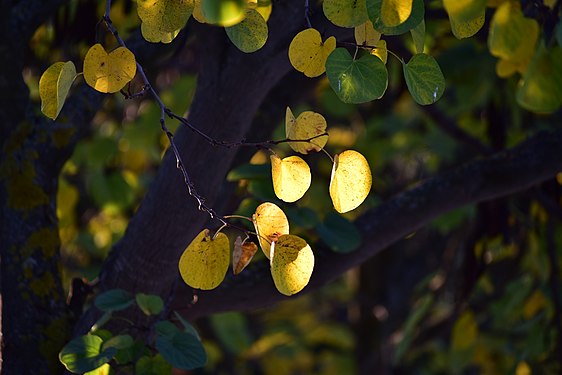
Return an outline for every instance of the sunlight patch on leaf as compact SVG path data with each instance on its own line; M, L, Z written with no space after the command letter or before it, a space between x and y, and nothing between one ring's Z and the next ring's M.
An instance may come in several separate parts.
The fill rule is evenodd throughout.
M335 156L332 172L329 190L334 207L339 213L343 213L348 212L358 207L366 198L370 191L372 183L372 177L370 167L364 156L358 152L353 150L347 150Z
M415 27L424 19L425 10L423 0L374 0L367 3L367 9L369 18L373 23L375 29L384 34L389 35L399 35L407 32Z
M297 236L285 234L281 236L277 241L272 244L271 271L275 285L279 292L285 295L290 296L301 291L308 283L314 268L314 255L312 250L305 240Z
M330 37L323 42L320 34L316 29L310 28L298 33L291 42L289 48L289 59L293 67L298 71L303 73L308 77L318 77L326 71L325 65L328 57L336 47L336 38Z
M208 290L216 288L223 280L226 274L230 260L230 247L228 237L223 233L219 233L214 240L209 235L209 229L203 229L188 246L182 255L179 262L179 267L180 273L185 283L194 288Z
M247 6L246 0L201 0L202 15L206 22L226 27L232 26L240 22L244 19Z
M273 185L276 196L283 201L291 203L296 201L302 197L310 187L311 181L311 174L309 166L303 159L298 156L292 156L282 159L276 155L271 156L272 175Z

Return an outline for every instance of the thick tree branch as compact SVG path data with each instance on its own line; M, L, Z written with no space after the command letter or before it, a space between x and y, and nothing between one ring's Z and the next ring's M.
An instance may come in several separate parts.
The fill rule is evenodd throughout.
M440 215L463 206L504 196L526 189L552 177L562 169L562 130L554 132L545 132L537 135L513 149L459 167L451 171L430 179L362 215L356 222L364 237L364 245L355 252L347 255L340 255L323 250L317 252L316 264L312 279L305 291L316 289L337 277L346 271L378 253L391 244L402 239ZM218 289L208 292L198 291L198 302L194 305L190 305L193 291L184 285L178 291L178 295L172 308L180 310L191 318L203 316L223 311L236 310L248 310L266 306L286 298L275 290L269 271L269 266L264 262L248 269L236 277L231 277Z

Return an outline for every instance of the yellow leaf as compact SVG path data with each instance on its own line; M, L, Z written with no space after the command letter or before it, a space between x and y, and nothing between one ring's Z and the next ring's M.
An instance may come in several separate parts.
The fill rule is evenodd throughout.
M153 29L149 24L143 22L141 25L141 33L144 39L148 41L148 42L157 43L161 42L165 44L171 43L179 33L182 30L180 29L170 32L162 32L157 29Z
M41 111L48 117L54 120L60 112L64 104L67 95L76 76L76 70L74 64L70 61L66 62L57 62L50 66L42 75L39 82L39 90L41 101Z
M512 3L508 1L500 5L495 12L490 25L490 30L488 40L488 46L491 54L502 59L510 60L515 64L519 66L518 70L523 73L530 62L534 53L539 34L539 27L537 21L533 19L525 18L518 4Z
M287 107L285 124L286 130L286 136L288 139L299 140L303 140L312 139L307 142L289 142L289 145L293 150L302 154L307 154L310 152L318 152L324 147L328 139L328 135L323 136L319 136L326 133L327 124L325 119L321 114L310 111L306 111L300 114L295 121L294 116L289 107Z
M381 11L381 20L386 26L391 27L397 26L405 22L410 16L412 12L413 0L382 0Z
M468 22L475 19L479 18L483 15L485 8L486 4L486 0L443 0L443 4L450 18L455 20L456 22L461 23Z
M512 62L513 61L503 59L499 59L496 64L496 72L498 76L502 78L506 78L514 74L517 70L517 65Z
M226 27L232 26L240 22L244 19L247 6L247 0L201 0L201 7L203 16L206 22Z
M265 202L258 206L252 217L252 220L257 233L260 246L265 255L269 260L270 256L270 246L272 242L278 239L281 235L289 233L289 224L286 216L282 210L276 205L269 202Z
M323 10L326 17L334 24L341 27L349 27L349 28L357 26L367 21L368 17L367 9L365 0L323 0Z
M225 276L229 265L230 257L230 250L228 237L223 233L219 233L214 240L209 235L209 229L203 229L188 246L182 255L179 262L179 271L185 283L194 288L208 290L216 288L223 280Z
M119 91L129 82L133 79L136 73L136 63L134 54L125 47L120 47L108 54L100 44L96 44L90 48L85 57L84 64L84 77L88 85L100 92L105 93L113 93Z
M248 265L258 249L256 244L252 242L243 242L240 236L238 236L235 241L234 245L232 266L234 275L238 274Z
M194 6L193 10L192 15L195 19L196 20L201 23L208 23L208 22L205 17L202 10L202 0L194 0Z
M530 367L527 363L523 361L524 362L519 362L517 366L515 371L515 375L531 375L532 373L532 371Z
M478 335L478 326L473 313L470 311L464 311L454 324L452 332L452 345L453 349L458 350L468 349L470 347L474 344Z
M268 27L266 22L262 15L255 10L249 9L246 13L245 19L233 26L225 28L227 35L236 47L243 52L248 53L254 52L263 47L267 40L268 36Z
M312 250L305 240L297 236L285 234L281 236L277 241L272 244L271 271L275 285L279 292L285 295L289 296L299 292L308 284L314 268L314 255Z
M485 10L483 9L481 15L471 20L467 21L458 21L451 17L450 18L450 22L453 35L458 39L462 39L470 37L476 34L482 27L484 23L485 19Z
M356 43L359 45L375 46L375 44L379 41L381 37L381 33L376 30L375 29L371 21L368 21L356 27L355 28L354 32Z
M371 54L376 56L380 59L386 64L387 63L387 59L388 53L386 42L385 40L380 40L374 45L378 48L373 49L371 53Z
M343 213L350 211L358 207L365 199L368 195L372 184L372 178L370 168L368 163L364 156L358 152L353 150L347 150L335 156L329 191L334 207L338 212Z
M297 34L293 39L289 47L289 59L293 67L298 71L302 72L308 77L315 77L319 76L325 72L325 64L327 59L330 54L336 47L336 38L330 37L323 42L320 33L311 27Z
M194 5L193 0L137 0L137 12L142 22L141 29L143 37L150 42L160 42L169 43L170 37L173 39L185 25L192 13Z
M280 199L286 202L295 202L303 196L309 188L311 183L311 173L308 164L301 158L297 156L292 156L282 159L276 155L271 156L273 186L276 196Z
M524 303L523 310L523 316L525 319L529 319L533 317L537 312L544 308L547 304L547 300L544 295L540 290L535 290L527 299Z

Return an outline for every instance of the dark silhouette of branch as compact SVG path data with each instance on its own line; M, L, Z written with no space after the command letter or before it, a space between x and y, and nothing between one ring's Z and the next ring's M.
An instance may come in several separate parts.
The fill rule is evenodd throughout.
M323 249L316 249L316 265L311 281L305 291L316 289L339 276L344 272L378 253L391 244L402 239L440 215L463 206L509 195L529 188L553 176L562 169L562 130L554 132L546 132L540 133L512 149L462 166L432 178L407 191L402 193L359 217L356 223L363 235L363 246L353 253L344 255L335 254ZM173 307L191 318L229 310L248 310L266 306L286 298L276 291L270 276L268 264L262 263L249 268L237 277L230 277L221 287L209 292L197 291L198 301L195 305L187 304L192 298L193 290L184 285L180 287Z

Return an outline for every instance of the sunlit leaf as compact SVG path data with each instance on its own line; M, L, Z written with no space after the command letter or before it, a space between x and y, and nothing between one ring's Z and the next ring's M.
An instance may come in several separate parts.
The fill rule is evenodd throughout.
M371 53L372 55L376 56L385 64L387 63L388 53L386 41L381 39L374 45L378 48L373 49Z
M277 241L272 244L271 272L276 287L280 293L289 296L299 292L308 284L314 268L314 255L312 250L305 240L297 236L285 234L279 237Z
M311 174L309 166L303 159L298 156L292 156L282 159L276 155L271 156L272 175L273 185L276 196L280 199L286 202L295 202L303 196L309 188L311 183Z
M246 13L246 17L240 22L233 26L225 28L225 30L229 38L237 48L246 53L254 52L262 48L266 42L268 35L268 29L267 24L263 17L255 10L249 9Z
M243 270L250 262L257 251L258 248L256 244L252 242L243 242L240 236L238 236L235 241L234 246L232 258L232 263L233 271L234 275L236 275L243 271Z
M443 4L449 16L452 21L454 19L456 23L465 23L481 17L485 8L486 4L486 0L443 0Z
M246 0L201 0L201 6L203 18L206 22L226 27L233 26L244 19L247 5Z
M208 290L216 288L223 280L228 269L230 258L230 247L228 237L223 233L219 233L214 240L209 235L209 229L203 229L188 246L182 255L179 262L179 267L180 273L183 279L189 286L199 289Z
M363 155L356 151L352 150L347 150L335 156L329 191L334 207L338 212L343 213L350 211L358 207L365 199L368 195L371 188L372 182L371 170L367 161Z
M327 125L325 118L320 114L315 112L309 111L302 112L296 119L288 106L287 108L285 122L286 137L289 139L300 140L312 139L308 142L289 142L289 145L293 150L302 154L306 154L319 151L324 147L328 139L328 135L322 136L319 135L325 134Z
M367 9L370 20L373 22L375 29L384 34L389 35L397 35L405 33L417 26L424 18L425 10L423 0L374 0L367 2Z
M425 54L415 54L407 64L403 64L404 75L408 89L414 99L418 104L425 105L433 104L442 97L445 87L445 79L437 62L432 56Z
M76 76L76 71L74 63L70 61L66 62L58 62L51 65L42 75L39 82L39 90L41 101L41 111L48 117L54 120L60 112L63 106L69 91Z
M377 57L367 54L354 61L353 58L345 48L337 48L328 58L326 62L327 75L331 86L334 91L341 100L346 103L364 103L382 97L388 85L388 73L385 64Z
M426 28L425 30L425 22L423 19L416 27L410 30L410 31L413 41L416 53L423 53L424 51L425 37Z
M150 42L159 42L170 43L185 25L192 13L194 5L193 0L137 0L137 12L142 22L141 29L142 34L145 39Z
M163 301L161 297L157 295L149 295L142 293L137 293L135 298L138 306L143 312L144 314L149 316L151 315L155 315L159 314L162 310L164 306Z
M90 48L85 57L84 62L84 76L86 83L96 90L105 93L113 93L119 91L129 82L133 79L136 73L136 63L134 54L125 47L119 47L108 54L100 44L96 44Z
M272 4L271 0L248 0L248 8L256 10L266 21L268 21L272 11Z
M562 48L558 47L547 49L541 45L538 49L526 72L523 76L517 88L517 102L523 107L529 110L542 113L550 113L556 111L562 104Z
M381 37L381 33L374 29L373 23L369 20L364 23L355 27L354 32L356 43L359 45L375 46L375 44L379 41Z
M315 77L325 73L325 68L326 60L330 54L336 48L336 38L330 37L323 42L319 32L312 27L298 33L291 42L289 48L289 59L293 67L298 71L302 72L308 77Z
M326 17L334 24L338 26L351 28L365 23L368 19L368 17L365 0L323 0L323 10Z
M103 340L99 337L95 335L85 335L77 337L64 346L64 347L59 354L59 359L68 370L74 373L83 373L94 370L111 360L117 351L113 346L102 351Z
M258 206L252 217L253 222L257 233L260 246L265 255L269 260L270 256L270 246L272 242L278 239L281 235L289 233L289 224L286 216L282 210L276 205L269 202L265 202Z

